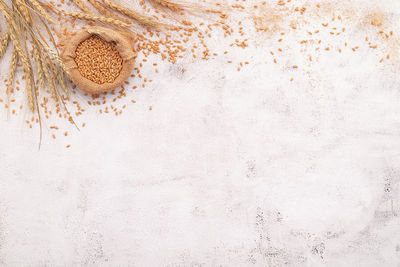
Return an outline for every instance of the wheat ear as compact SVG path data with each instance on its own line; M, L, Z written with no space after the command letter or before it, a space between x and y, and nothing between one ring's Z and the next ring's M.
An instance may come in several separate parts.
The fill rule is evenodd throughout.
M179 11L183 9L183 8L180 4L169 2L171 1L165 0L151 0L151 1L156 3L160 5L168 8L174 11Z
M115 26L123 28L128 28L130 25L117 19L99 15L96 15L79 12L66 13L73 18L83 20L87 20L95 22L99 22Z
M43 44L42 42L42 45L46 51L60 66L63 70L64 72L68 74L69 72L68 68L67 68L62 60L55 51L53 51L47 44Z
M60 73L57 69L56 67L51 61L49 57L45 57L46 62L52 71L53 75L56 79L58 83L66 94L68 93L68 90L62 77Z
M130 9L117 4L111 0L102 0L106 6L107 5L110 8L134 20L141 24L155 27L160 25L162 23L159 23L152 18L153 17L145 16L143 15Z
M18 9L22 14L25 19L29 22L31 22L31 19L29 11L27 6L25 2L26 1L20 0L16 0L14 1L16 5L16 6Z
M0 59L2 58L5 53L5 52L7 49L9 41L9 31L7 31L5 35L2 38L0 44Z
M35 42L33 45L33 52L35 60L35 64L38 76L39 83L39 87L42 88L44 88L45 84L45 80L43 69L41 63L40 56L40 52L37 44Z
M69 91L67 85L66 85L62 75L58 72L56 73L56 77L63 90L65 94L68 94Z
M36 12L48 21L54 24L56 24L55 23L54 19L50 16L42 6L37 0L28 0L35 9Z
M111 11L109 10L102 4L98 1L96 0L88 0L91 4L92 6L96 8L96 10L102 14L119 20L129 24L130 23L129 20L128 20L117 15Z
M9 95L12 89L12 87L14 83L16 70L18 62L18 53L14 48L13 52L10 67L10 72L8 81L7 86L6 92L9 99Z
M53 79L52 78L49 70L44 58L41 58L41 64L44 74L45 77L47 81L47 83L51 91L52 96L54 99L54 100L58 101L57 94Z
M35 103L34 96L35 98L37 103L37 97L35 92L35 88L34 80L33 71L30 59L29 58L29 53L26 42L24 42L25 50L25 55L27 60L25 64L24 71L26 82L26 87L28 99L28 103L31 110L35 112ZM24 34L23 37L26 41Z
M73 3L80 9L84 12L89 13L90 13L90 9L80 0L72 0Z

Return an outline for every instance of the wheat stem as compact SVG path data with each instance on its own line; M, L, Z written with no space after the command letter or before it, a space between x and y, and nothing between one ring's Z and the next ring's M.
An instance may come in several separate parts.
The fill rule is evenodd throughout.
M31 22L31 19L30 14L28 8L26 4L23 0L15 0L14 3L15 3L17 8L22 14L25 19L29 22Z
M46 11L37 0L28 0L35 9L35 13L36 12L48 21L54 24L55 24L55 22L54 20Z
M58 101L57 94L53 79L52 78L49 70L44 58L41 58L41 64L44 74L45 77L47 81L47 83L50 89L52 96L54 100Z
M90 9L80 0L72 0L73 3L80 9L84 12L89 13L90 13Z
M96 8L96 10L102 14L107 16L112 17L119 20L129 24L130 23L127 19L120 17L111 11L107 9L107 8L98 1L96 0L88 0L91 4L92 6Z
M126 28L130 26L130 25L117 19L99 15L96 15L79 12L72 12L66 14L74 18L82 20L87 20L95 22L99 22L115 26L123 28Z
M179 11L183 9L182 6L176 3L173 3L167 0L151 0L151 1L156 3L160 5L168 8L174 11Z
M62 77L60 73L57 69L56 67L51 61L49 57L45 57L47 63L50 67L50 68L58 83L66 94L68 93L68 90Z
M143 15L130 9L117 4L114 2L110 0L102 0L106 6L107 5L110 8L130 18L143 25L154 26L152 27L158 26L161 24L156 21L151 17Z
M54 51L46 44L42 44L42 45L48 54L58 63L65 73L69 73L69 72L68 68L67 68L62 60L55 51Z

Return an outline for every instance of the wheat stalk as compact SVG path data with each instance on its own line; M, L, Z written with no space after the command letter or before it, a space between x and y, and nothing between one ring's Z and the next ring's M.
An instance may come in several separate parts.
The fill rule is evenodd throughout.
M26 87L28 99L28 103L31 110L31 111L35 111L35 103L34 96L37 97L35 93L34 92L35 88L33 87L35 86L33 76L33 72L28 49L26 41L24 42L25 54L27 60L24 64L24 71L26 83ZM22 35L22 39L26 40L25 34L25 30ZM37 103L37 98L36 101Z
M63 90L65 94L68 94L69 91L67 85L66 85L62 75L58 72L56 72L56 77Z
M40 58L42 59L40 60L44 75L47 81L47 83L50 89L52 96L54 100L58 101L57 94L53 79L52 78L49 70L44 58Z
M111 11L109 10L102 4L99 1L95 0L88 0L94 8L96 8L97 11L102 14L119 20L129 24L130 23L129 20L128 20L117 15Z
M0 44L0 59L2 58L5 53L5 52L7 49L9 41L9 32L7 31L5 35L2 38Z
M36 10L35 11L44 18L48 21L54 24L56 24L55 23L54 19L50 16L42 6L37 0L28 0L31 4Z
M12 89L12 87L14 83L16 70L18 62L18 54L16 50L14 49L12 56L11 62L10 65L10 71L9 78L7 83L7 87L6 91L8 97Z
M128 8L126 8L110 0L102 0L106 6L130 18L143 25L146 25L154 27L159 26L162 24L156 21L151 17L143 15Z
M35 64L38 75L39 85L40 88L44 88L45 84L45 80L44 73L41 63L40 56L40 52L37 44L35 42L33 45L33 52L35 60Z
M221 7L222 9L221 4L216 4L207 3L199 1L196 3L187 2L183 1L179 1L175 0L176 1L166 0L149 0L152 2L167 8L171 10L176 12L184 10L199 11L203 11L219 13L222 12Z
M80 0L72 0L73 3L84 12L89 13L90 13L90 11L88 7Z
M123 28L127 28L130 26L129 24L116 19L100 15L96 15L80 12L72 12L66 14L76 19L93 21L94 22L99 22L115 26Z
M35 111L35 107L33 95L34 85L32 78L32 67L30 62L28 59L28 61L24 63L24 70L26 83L26 87L28 99L28 103L31 110L34 111Z
M183 8L180 4L174 3L170 1L166 0L151 0L151 1L156 3L160 5L168 8L174 11L179 11L183 9Z
M52 71L53 75L54 77L55 75L56 80L66 94L68 93L68 88L67 88L63 79L60 73L57 69L56 67L51 61L49 57L45 57L46 62Z
M29 22L31 21L30 16L30 12L29 14L28 8L26 4L23 0L16 0L14 1L16 5L16 6L20 12L21 12L25 19Z
M67 68L62 60L55 51L54 51L46 44L41 43L43 47L49 55L58 63L65 73L67 73L69 72L68 68Z

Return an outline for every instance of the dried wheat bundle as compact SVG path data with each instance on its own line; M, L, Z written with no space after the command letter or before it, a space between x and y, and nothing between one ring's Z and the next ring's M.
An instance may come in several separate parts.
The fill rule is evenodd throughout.
M45 78L49 84L58 76L64 77L62 73L68 70L64 69L60 69L56 67L48 71L47 77L43 74L48 64L53 64L52 60L57 61L60 68L64 67L59 57L57 52L52 49L47 43L41 32L38 31L37 26L39 21L47 23L55 23L55 21L41 3L36 0L13 0L10 4L6 4L3 0L0 0L0 11L5 19L7 28L6 33L2 36L0 46L0 59L4 54L10 43L13 48L12 56L10 64L10 72L6 91L9 96L15 79L16 68L19 62L22 63L26 85L26 91L29 107L33 112L38 105L37 98L37 94L32 63L36 65L36 70L39 74L39 84L43 89L45 82ZM42 64L43 58L49 58L47 64ZM30 54L32 49L34 56L32 61ZM58 80L65 85L63 80Z

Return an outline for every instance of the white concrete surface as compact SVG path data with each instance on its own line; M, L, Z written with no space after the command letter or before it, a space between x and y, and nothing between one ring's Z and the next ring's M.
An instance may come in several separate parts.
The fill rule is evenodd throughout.
M45 129L41 151L37 149L39 131L28 129L23 121L29 116L28 111L7 120L4 112L0 124L0 266L363 266L400 266L400 108L399 57L380 65L376 52L372 52L362 41L365 31L353 23L345 38L360 45L358 52L321 52L313 64L307 64L294 35L278 64L273 64L268 52L276 46L275 36L262 38L253 33L248 50L236 49L226 57L220 56L206 62L184 59L175 66L162 62L159 75L148 71L154 82L143 89L128 92L129 98L120 100L120 104L134 97L138 103L129 105L121 117L105 116L89 110L81 120L88 124L79 131L73 130L67 123L63 126L71 132L67 139L59 137L54 141ZM399 9L391 8L398 2L386 0L373 3L381 6L393 26L400 21ZM251 62L239 72L235 65L226 64L227 59ZM337 38L330 41L333 46L340 44L344 39ZM183 75L177 70L178 66L187 69ZM224 40L215 40L216 49ZM300 65L298 71L291 68L292 64ZM2 75L7 66L1 65Z

